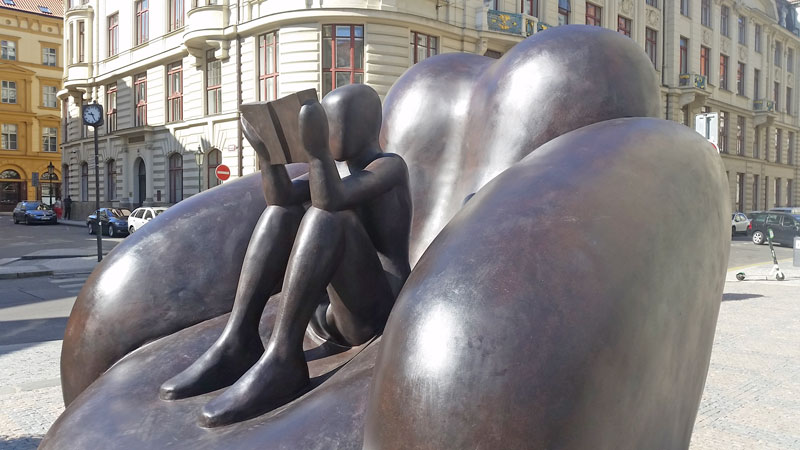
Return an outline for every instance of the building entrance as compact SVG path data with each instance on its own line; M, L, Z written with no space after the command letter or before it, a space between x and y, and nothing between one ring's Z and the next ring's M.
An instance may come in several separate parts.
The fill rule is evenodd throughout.
M26 184L21 178L18 172L10 169L0 172L0 212L12 212L16 204L26 199Z

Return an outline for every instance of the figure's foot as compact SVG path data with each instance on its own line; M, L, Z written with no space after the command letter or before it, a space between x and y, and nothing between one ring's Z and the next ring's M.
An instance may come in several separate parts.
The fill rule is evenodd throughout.
M175 400L203 394L231 385L245 373L258 359L264 352L263 346L259 338L243 339L231 338L227 339L223 336L216 342L199 358L182 372L162 384L160 388L160 398L167 400Z
M285 404L297 398L307 387L309 383L308 367L302 353L299 354L299 358L279 358L274 351L268 350L250 370L218 397L206 404L201 413L200 422L203 427L217 427L245 420L262 414Z

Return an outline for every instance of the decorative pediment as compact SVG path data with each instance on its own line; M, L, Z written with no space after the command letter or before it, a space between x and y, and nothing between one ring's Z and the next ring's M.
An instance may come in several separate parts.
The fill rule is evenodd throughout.
M6 74L11 73L23 75L30 77L35 76L36 72L26 69L20 66L8 63L0 63L0 73L4 73Z

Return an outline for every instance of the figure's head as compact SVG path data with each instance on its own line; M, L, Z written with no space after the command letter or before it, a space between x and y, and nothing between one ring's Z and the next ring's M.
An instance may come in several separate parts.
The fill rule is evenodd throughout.
M380 99L376 91L367 85L359 84L354 84L338 88L326 95L321 102L327 115L329 127L329 143L332 156L338 161L343 161L357 157L360 153L378 145L378 138L382 122L382 109Z

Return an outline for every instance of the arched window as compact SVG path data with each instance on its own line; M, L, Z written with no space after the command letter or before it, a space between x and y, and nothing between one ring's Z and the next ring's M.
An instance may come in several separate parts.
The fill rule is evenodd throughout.
M116 182L117 174L116 163L114 159L110 159L106 165L106 201L113 201L116 197Z
M208 188L211 188L221 184L221 181L217 178L215 173L216 167L221 164L222 157L221 152L217 149L212 149L209 153L207 159L207 170Z
M182 155L177 153L169 156L169 181L170 185L169 200L170 203L177 203L183 199L183 162Z
M88 163L85 162L81 164L81 201L88 201L89 191L89 174Z
M21 179L21 177L18 172L15 171L10 169L8 169L1 172L0 173L0 179Z

